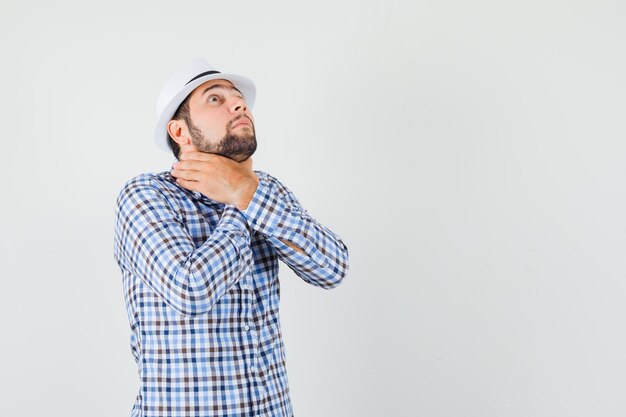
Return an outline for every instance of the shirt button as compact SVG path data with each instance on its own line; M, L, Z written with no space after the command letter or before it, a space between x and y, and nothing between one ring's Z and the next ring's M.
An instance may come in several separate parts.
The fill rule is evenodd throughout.
M244 327L246 331L250 329L249 325L245 325L245 327Z

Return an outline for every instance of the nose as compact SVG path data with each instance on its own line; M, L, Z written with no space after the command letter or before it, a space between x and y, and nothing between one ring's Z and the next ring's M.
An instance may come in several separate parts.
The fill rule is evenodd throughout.
M233 96L232 101L230 107L230 111L233 113L240 111L244 111L243 112L247 111L247 106L245 100L240 97L236 96Z

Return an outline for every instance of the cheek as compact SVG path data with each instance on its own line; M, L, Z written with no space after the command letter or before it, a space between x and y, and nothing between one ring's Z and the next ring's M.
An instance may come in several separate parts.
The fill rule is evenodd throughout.
M227 121L223 121L219 123L214 119L210 122L205 122L200 126L203 132L210 137L223 136L226 131Z

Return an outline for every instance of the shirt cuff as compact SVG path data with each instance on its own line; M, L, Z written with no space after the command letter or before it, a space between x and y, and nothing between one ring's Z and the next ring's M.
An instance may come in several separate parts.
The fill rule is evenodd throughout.
M251 228L267 236L273 236L276 232L278 226L285 217L288 213L289 207L278 194L274 192L268 178L264 176L259 176L259 182L256 190L247 208L241 212L246 219Z
M252 231L245 218L239 210L233 205L225 204L218 226L222 230L246 238L246 240L250 240Z

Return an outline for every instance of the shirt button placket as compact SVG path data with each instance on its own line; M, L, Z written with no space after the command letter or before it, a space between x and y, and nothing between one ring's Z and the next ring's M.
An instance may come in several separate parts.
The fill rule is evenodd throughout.
M255 385L259 384L258 366L256 364L257 351L256 340L256 336L252 322L252 310L254 295L251 283L251 276L247 275L241 283L243 288L242 295L243 306L241 320L242 318L242 327L244 331L242 337L245 347L245 353L249 360L249 376L250 380L255 381ZM259 393L253 390L253 397L255 402L259 401Z

